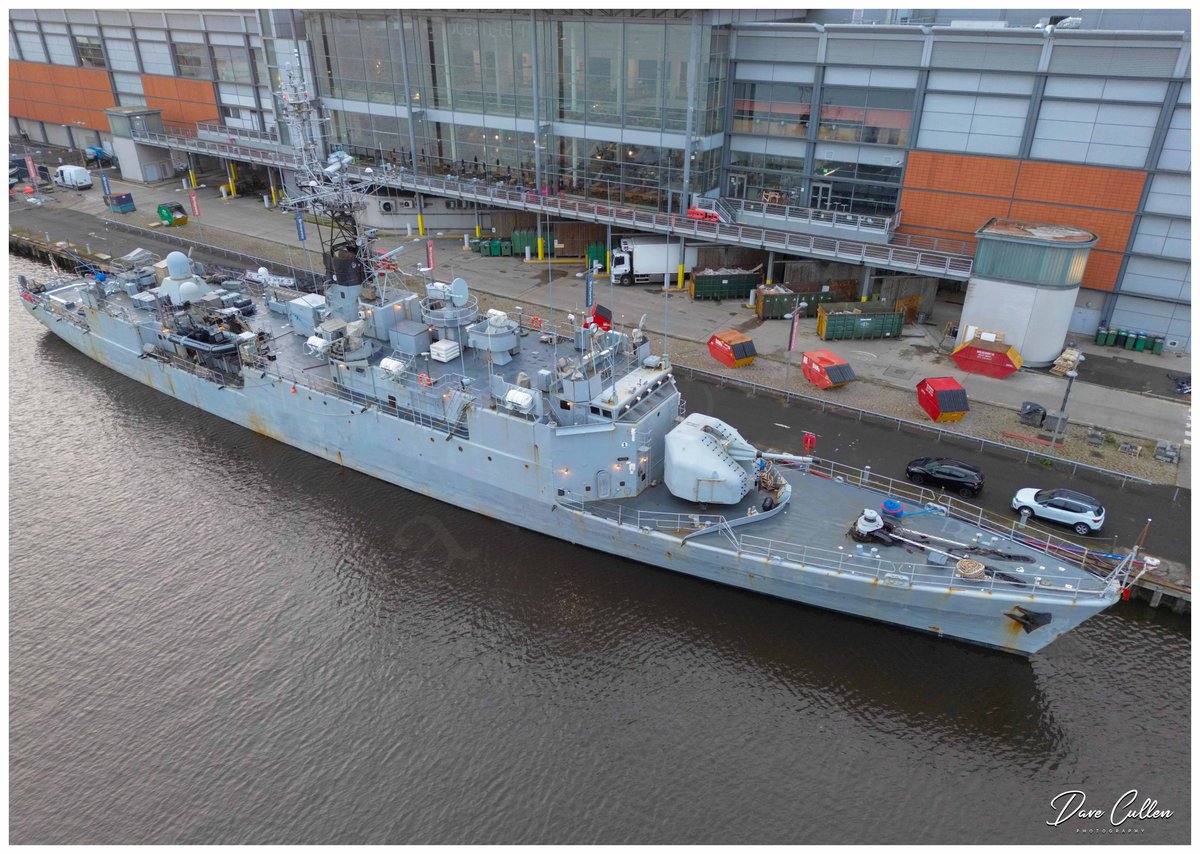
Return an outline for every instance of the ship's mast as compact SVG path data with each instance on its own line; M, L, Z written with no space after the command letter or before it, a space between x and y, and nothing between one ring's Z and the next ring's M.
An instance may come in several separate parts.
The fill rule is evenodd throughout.
M279 98L292 143L299 157L295 177L298 196L282 204L284 208L311 214L315 221L327 278L345 284L372 284L377 272L373 244L376 234L373 228L361 229L356 215L366 208L367 198L379 185L369 167L360 171L353 166L353 157L343 151L334 151L323 157L318 127L327 120L319 117L312 95L307 89L297 66L285 68Z

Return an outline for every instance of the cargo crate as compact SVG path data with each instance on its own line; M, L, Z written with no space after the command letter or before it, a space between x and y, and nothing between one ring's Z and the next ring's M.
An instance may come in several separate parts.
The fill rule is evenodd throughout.
M817 334L822 340L867 339L899 336L902 332L904 316L903 311L897 311L892 305L875 302L860 303L829 303L818 306Z

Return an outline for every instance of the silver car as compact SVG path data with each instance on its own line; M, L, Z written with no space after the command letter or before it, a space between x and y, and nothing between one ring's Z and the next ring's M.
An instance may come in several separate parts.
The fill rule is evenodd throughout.
M1035 517L1071 527L1077 534L1084 535L1098 531L1102 528L1105 517L1105 510L1098 500L1085 494L1066 489L1039 490L1035 488L1025 488L1018 491L1012 501L1012 506L1025 520Z

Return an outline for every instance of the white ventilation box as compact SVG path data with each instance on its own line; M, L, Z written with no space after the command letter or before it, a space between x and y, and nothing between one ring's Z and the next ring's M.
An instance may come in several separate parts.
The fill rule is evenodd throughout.
M432 359L443 363L447 363L458 357L460 352L460 346L457 342L450 340L441 340L432 343L430 346L430 355Z

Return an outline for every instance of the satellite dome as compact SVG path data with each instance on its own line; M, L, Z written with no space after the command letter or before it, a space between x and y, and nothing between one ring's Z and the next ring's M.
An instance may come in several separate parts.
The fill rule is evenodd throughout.
M177 302L181 304L189 302L193 302L204 296L208 289L204 287L201 283L194 280L188 280L179 285Z
M182 253L178 251L172 251L167 255L166 259L168 274L171 278L178 279L184 279L190 276L192 272L190 260Z

